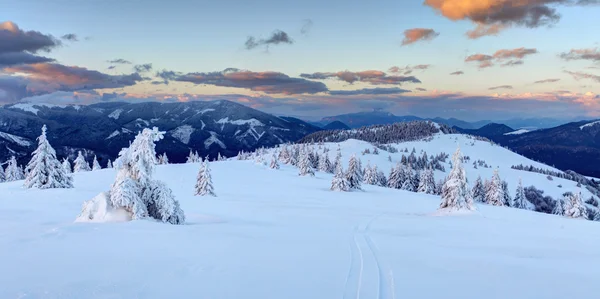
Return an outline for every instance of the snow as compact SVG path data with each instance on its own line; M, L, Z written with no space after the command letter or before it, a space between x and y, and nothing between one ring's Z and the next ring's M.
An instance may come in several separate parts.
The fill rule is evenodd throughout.
M118 130L116 130L110 134L106 139L110 139L114 137L115 137L120 134L120 131Z
M4 139L10 142L16 143L22 146L30 146L31 144L31 142L26 139L22 137L7 133L3 132L0 132L0 138Z
M120 115L123 111L123 109L117 109L115 110L108 115L108 117L112 118L116 120L117 119L119 119Z
M231 120L227 117L219 120L214 123L220 124L224 124L243 125L249 125L253 127L256 126L264 126L264 124L258 120L254 118L246 120Z
M588 123L584 125L580 126L580 130L583 130L584 128L593 126L599 123L600 123L600 121L593 121L595 122Z
M42 103L30 103L24 102L26 103L19 103L9 106L9 108L14 108L29 112L30 112L37 115L39 111L39 107L43 107L54 108L56 107L61 108L72 107L76 110L78 111L82 108L81 107L80 105L62 105L58 104Z
M206 108L208 109L204 109L198 112L201 114L202 115L205 113L215 111L215 109L211 108Z
M102 192L92 199L84 203L82 213L76 218L75 222L97 222L101 223L110 222L123 222L130 221L131 217L129 213L121 208L112 208L109 203L108 193Z
M177 139L183 143L185 144L189 144L190 139L191 135L195 130L192 126L188 125L184 125L178 127L170 132L171 136Z
M362 192L329 192L331 175L317 172L315 177L299 177L296 169L283 164L279 171L256 165L250 161L224 161L211 163L213 181L218 197L197 198L193 195L199 163L157 166L155 178L167 182L186 213L187 225L168 225L149 220L142 220L120 223L74 223L83 202L106 190L115 179L115 170L109 169L75 174L75 189L23 190L22 182L0 183L0 286L0 298L278 298L294 299L367 298L530 299L595 298L597 281L600 256L593 249L600 245L599 223L500 207L478 205L478 212L460 213L436 210L440 201L439 197L365 185Z
M506 133L503 135L518 135L526 133L531 132L531 130L524 129L520 129L512 132Z
M226 149L226 145L217 137L217 133L212 131L209 131L209 132L211 136L204 141L205 149L209 149L212 144L217 143L222 149Z

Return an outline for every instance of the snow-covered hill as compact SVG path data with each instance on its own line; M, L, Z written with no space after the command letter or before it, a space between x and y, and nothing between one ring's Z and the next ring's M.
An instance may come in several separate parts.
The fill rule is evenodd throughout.
M200 164L196 163L158 166L155 177L167 183L185 211L187 225L170 225L147 220L119 223L74 223L83 202L106 190L116 177L113 169L74 174L75 189L24 190L21 182L0 183L0 298L378 298L458 298L462 299L525 298L594 298L597 292L594 288L600 256L595 250L600 244L600 223L501 207L478 205L478 211L460 215L444 215L436 212L440 199L436 196L366 185L359 192L333 192L329 190L332 175L317 171L316 177L300 177L295 167L284 165L277 171L249 160L211 162L216 197L193 197L194 185ZM522 177L525 185L534 184L553 196L580 189L570 182L559 179L548 181L544 175L509 169L511 164L532 164L538 167L548 167L528 160L505 149L459 135L438 135L428 142L418 141L394 145L434 154L453 151L458 144L471 161L482 159L494 167L499 166L501 176L509 182L511 192L518 177ZM362 150L374 147L364 142L350 140L340 143L344 164L352 154L388 170L401 156L380 151L379 155L359 155ZM470 181L478 175L491 176L491 168L473 168L464 163ZM333 156L338 144L325 144Z

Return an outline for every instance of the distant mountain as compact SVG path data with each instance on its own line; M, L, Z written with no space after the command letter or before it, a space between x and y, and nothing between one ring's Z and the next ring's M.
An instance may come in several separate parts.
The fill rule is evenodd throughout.
M515 130L503 124L491 123L477 129L466 129L460 128L456 126L454 128L459 132L472 135L482 136L493 140L494 137L502 136L508 133L514 132Z
M134 103L102 103L85 106L63 106L43 104L20 103L0 108L0 161L5 161L12 155L18 156L20 163L26 163L36 144L35 140L40 133L43 124L48 125L48 138L60 157L68 156L72 160L81 149L90 161L92 155L97 155L103 166L108 159L114 159L122 148L127 146L141 128L156 126L166 132L165 138L157 143L157 153L167 152L170 160L176 162L183 162L191 149L198 152L203 156L209 155L213 157L219 153L228 156L234 155L240 150L253 150L259 147L267 147L286 142L292 142L321 129L296 118L280 118L230 101L221 100L209 102L160 103L156 102Z
M345 124L351 128L357 128L366 126L377 125L390 124L400 122L412 121L417 120L422 120L421 118L414 116L397 116L391 113L382 111L374 111L370 112L362 112L347 114L340 115L328 117L324 117L319 123L328 124L335 121L339 121Z
M350 129L350 127L340 121L334 121L330 123L323 127L324 130L346 130Z

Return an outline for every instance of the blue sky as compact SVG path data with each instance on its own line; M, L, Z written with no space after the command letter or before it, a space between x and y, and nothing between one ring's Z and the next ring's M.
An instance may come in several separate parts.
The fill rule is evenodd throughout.
M180 100L226 98L239 101L268 112L316 118L333 114L382 108L398 114L419 114L423 116L454 116L473 120L486 118L484 113L497 118L520 116L597 116L600 89L599 62L595 57L563 59L558 54L586 49L598 54L597 16L600 11L599 5L546 5L562 16L550 25L523 26L517 22L501 20L483 25L501 24L507 28L496 35L470 39L464 34L477 26L478 20L466 17L455 21L455 11L446 10L456 4L466 7L477 5L475 0L380 1L175 1L107 0L103 1L46 0L21 0L3 6L3 20L16 24L22 32L35 31L56 37L73 32L79 41L64 41L49 52L32 53L56 59L50 63L98 71L109 76L131 75L133 65L151 63L152 71L145 73L133 84L121 84L91 89L87 83L71 87L72 78L53 89L48 87L49 76L44 77L35 71L12 65L0 70L0 76L21 77L25 80L43 79L45 86L42 93L35 83L29 83L27 96L7 98L3 102L30 100L66 100L76 94L74 101L99 100L104 93L116 95L111 100ZM264 91L264 86L242 84L244 88L232 88L240 82L218 83L197 78L181 80L184 74L218 72L228 67L259 73L268 71L299 79L325 83L327 91L285 94ZM325 80L301 79L300 74L333 73L347 70L353 72L376 70L390 75L413 76L422 82L385 84L362 80L351 83L334 77ZM477 62L464 62L468 56L477 54L492 55L498 51L520 49L534 49L536 53L517 58L523 63L509 68L498 66L509 60L492 60L495 66L480 69ZM285 32L293 42L263 46L249 50L245 48L246 38L267 39L277 30ZM416 28L432 29L436 35L429 40L420 39L403 47L404 31ZM397 88L405 91L395 94L332 95L328 91ZM410 74L390 74L389 68L429 64L427 70L413 70ZM167 84L158 84L157 73L164 70L177 72L180 76L167 78ZM499 6L477 8L476 12L491 20ZM523 11L533 7L535 1L495 0L490 2L524 4ZM106 62L119 58L127 60L133 64L111 64ZM556 81L540 84L533 82L547 79ZM464 75L449 75L461 70ZM447 6L436 6L435 1Z

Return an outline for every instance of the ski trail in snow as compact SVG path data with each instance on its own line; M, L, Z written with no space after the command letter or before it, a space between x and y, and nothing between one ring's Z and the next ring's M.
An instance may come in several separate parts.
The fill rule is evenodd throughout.
M367 299L375 298L384 299L395 299L393 273L388 265L386 268L388 275L384 271L384 267L381 266L382 260L379 255L378 249L371 239L368 233L370 225L382 215L379 215L366 222L355 226L352 237L353 241L350 246L351 250L351 257L350 268L346 279L346 283L343 298L346 299L354 298L358 299L362 298Z

